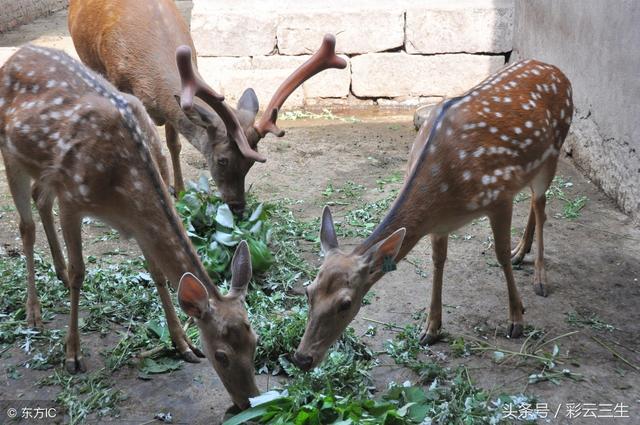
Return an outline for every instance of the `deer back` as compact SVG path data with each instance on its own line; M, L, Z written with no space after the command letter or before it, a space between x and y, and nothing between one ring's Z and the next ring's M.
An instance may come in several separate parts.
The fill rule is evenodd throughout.
M573 112L571 83L558 68L535 60L525 60L514 64L491 76L461 96L447 100L438 105L420 130L412 149L406 182L397 202L405 206L410 199L428 208L431 216L437 211L446 217L483 214L495 202L510 199L532 181L549 161L555 163L570 126Z
M3 155L6 161L15 161L45 188L48 195L57 197L77 213L99 217L125 234L134 236L145 252L156 254L164 245L183 264L182 271L195 269L200 276L203 269L186 235L165 188L168 171L155 127L137 98L119 92L109 83L64 53L56 50L28 45L18 51L2 68L0 95L0 138ZM176 284L180 276L176 270L166 276ZM165 236L162 241L150 240L149 234L161 234Z
M174 98L180 91L180 81L175 60L175 50L182 45L193 46L188 26L172 0L71 0L69 4L68 26L76 49L82 61L91 68L107 77L118 89L135 95L141 100L156 123L161 124L168 120L173 122L182 116Z

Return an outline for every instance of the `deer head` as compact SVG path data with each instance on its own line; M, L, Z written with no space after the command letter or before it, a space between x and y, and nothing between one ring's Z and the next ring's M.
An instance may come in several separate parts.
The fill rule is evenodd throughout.
M386 263L393 262L399 252L406 232L403 227L362 253L352 252L348 253L339 249L333 221L329 208L325 207L323 211L320 233L321 247L325 255L325 259L314 282L305 289L309 304L308 320L304 335L294 355L294 361L302 370L308 370L316 366L324 357L329 348L338 338L358 312L362 304L362 300L373 284Z
M178 291L179 304L185 313L194 318L200 332L205 354L218 374L236 406L242 409L249 408L249 398L260 394L255 383L254 358L257 342L257 338L250 325L244 305L247 289L252 273L250 253L246 242L242 241L238 246L231 263L232 278L230 291L225 297L217 291L209 292L200 280L188 272L181 278Z
M290 94L305 81L314 75L328 68L346 68L346 61L335 54L335 36L325 35L320 49L285 80L276 91L260 119L255 122L259 107L259 103L254 91L250 88L243 93L235 110L228 106L224 101L224 97L215 92L198 74L193 64L192 49L187 46L180 46L176 53L177 62L182 82L182 92L178 100L182 109L190 120L202 129L206 136L202 149L208 164L210 172L220 191L223 199L235 213L242 213L245 206L244 183L246 175L255 162L265 162L266 158L257 152L257 143L269 133L282 137L285 133L275 125L279 110Z

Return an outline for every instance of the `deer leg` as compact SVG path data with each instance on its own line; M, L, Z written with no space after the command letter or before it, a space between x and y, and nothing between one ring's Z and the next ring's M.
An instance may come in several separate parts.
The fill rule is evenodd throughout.
M69 283L71 304L71 308L68 332L66 338L66 350L65 364L66 368L69 373L85 372L86 368L82 354L80 344L80 339L78 325L78 316L80 292L82 287L85 274L85 266L82 255L81 224L82 217L74 211L60 203L60 218L63 236L66 244L69 263Z
M165 123L165 129L166 139L172 162L174 178L174 188L176 195L184 191L185 189L184 183L182 175L180 159L181 145L178 134L174 127L168 123Z
M52 211L54 198L45 194L37 183L33 185L32 198L36 204L45 232L52 256L57 277L64 283L65 287L69 288L69 283L65 260L61 249L55 227Z
M498 262L502 267L506 279L508 292L510 324L507 337L514 338L521 336L523 332L523 318L524 308L514 279L511 262L510 245L511 234L510 233L512 213L512 203L509 201L500 206L496 206L495 213L490 216L490 220L494 236L496 257Z
M425 328L420 335L420 343L429 345L436 342L440 337L440 332L442 320L442 294L443 272L447 256L448 239L448 235L439 235L431 234L432 248L432 257L434 268L432 283L431 303L428 317Z
M5 165L8 183L13 199L20 218L19 227L24 253L26 258L27 276L27 292L26 309L27 323L28 327L42 328L41 309L35 281L35 264L34 260L35 226L31 211L31 179L28 174L20 168L12 166L10 161L5 161Z
M515 249L511 250L511 260L512 264L517 264L521 263L525 255L530 252L533 241L534 233L536 222L534 210L534 197L532 197L528 220L523 235Z
M537 295L547 297L547 278L544 263L543 227L546 220L545 205L546 207L546 197L544 191L541 196L535 199L534 207L535 213L535 224L537 247L534 269L534 290Z
M164 310L171 339L185 361L192 363L200 363L199 357L204 358L204 354L189 340L182 326L174 308L167 285L166 279L159 269L154 265L152 261L148 261L149 269L156 286Z

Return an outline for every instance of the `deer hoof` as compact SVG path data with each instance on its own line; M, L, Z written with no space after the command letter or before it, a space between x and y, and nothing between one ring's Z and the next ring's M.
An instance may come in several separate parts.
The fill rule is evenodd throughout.
M525 255L522 253L519 252L512 255L511 260L512 265L517 265L521 263L522 263L523 260Z
M42 317L40 314L40 306L27 310L27 326L31 328L44 329L44 325L42 323Z
M86 373L86 367L83 357L66 359L65 363L65 367L68 373L73 374L82 373Z
M186 362L191 363L200 363L200 358L190 349L180 354Z
M548 294L547 293L546 285L541 282L534 282L534 290L536 294L543 297L547 297Z
M518 338L522 336L524 330L524 326L520 323L512 323L509 325L509 329L507 333L507 338Z
M36 314L28 314L27 321L27 325L29 328L40 329L40 330L44 329L44 326L39 312Z
M429 333L428 332L423 330L420 336L420 345L432 345L439 341L441 337L440 333L433 334Z
M204 353L199 349L196 347L192 346L191 348L193 352L196 356L200 358L204 358L206 357Z

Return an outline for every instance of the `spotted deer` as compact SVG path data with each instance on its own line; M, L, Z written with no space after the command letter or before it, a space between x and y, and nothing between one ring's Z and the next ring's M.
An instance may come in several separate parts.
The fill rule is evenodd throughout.
M256 345L256 337L249 325L243 298L252 272L247 244L241 244L234 258L232 291L224 297L209 278L182 225L165 185L168 169L156 129L141 103L133 96L119 92L111 84L64 53L56 50L28 45L16 52L0 70L0 148L4 161L9 187L20 218L20 230L27 266L27 323L33 327L42 327L41 313L35 281L34 256L35 226L31 211L31 199L33 195L51 249L57 274L70 288L71 308L65 351L66 367L69 372L85 372L78 328L78 305L85 272L82 250L81 227L83 216L95 217L117 229L123 236L134 237L146 259L164 309L170 335L178 350L187 361L198 362L203 355L187 338L174 309L166 280L175 288L181 280L179 295L180 303L187 313L196 317L206 352L236 404L241 407L247 407L248 398L257 394L252 363ZM60 225L66 246L69 266L67 270L55 230L51 207L58 200Z
M547 279L543 259L543 225L545 221L545 193L555 173L560 149L570 127L573 110L570 82L557 67L532 60L524 60L501 70L461 96L441 102L420 129L412 147L404 183L388 213L368 238L349 253L339 248L330 211L326 207L322 215L320 237L325 259L314 282L305 289L310 306L306 330L293 359L302 369L309 369L322 360L328 349L359 311L364 295L386 272L395 268L395 262L403 259L424 235L431 235L434 268L430 311L420 338L422 343L430 344L438 340L442 317L441 289L449 233L480 216L488 216L493 231L496 255L507 282L510 322L507 337L517 337L522 334L524 308L514 280L511 264L519 262L530 250L535 230L537 242L534 282L535 294L546 296ZM533 192L528 223L522 239L512 252L510 242L513 197L528 185Z
M166 138L172 161L175 188L179 193L184 187L179 156L181 149L178 133L182 134L205 157L210 173L217 185L223 199L235 213L241 213L245 206L245 177L255 162L265 162L265 157L257 152L257 143L269 133L281 137L285 134L275 125L278 113L288 96L303 82L326 68L346 68L346 61L335 55L335 38L329 35L325 37L319 52L292 74L277 90L259 121L255 123L259 103L253 88L245 90L234 110L211 92L198 73L195 51L188 27L172 0L70 0L68 22L71 35L78 54L85 64L104 75L120 90L133 94L140 99L157 125L165 125ZM192 82L198 82L196 93L183 91L175 56L178 49L185 55L182 69L191 68L188 72ZM182 92L189 95L199 94L204 103L177 97Z

